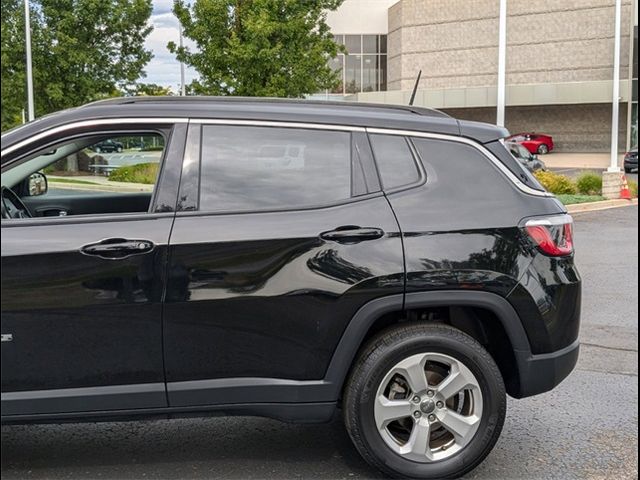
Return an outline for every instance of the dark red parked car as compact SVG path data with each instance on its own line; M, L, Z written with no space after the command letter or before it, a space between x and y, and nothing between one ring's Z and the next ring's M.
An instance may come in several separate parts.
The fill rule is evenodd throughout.
M519 133L508 138L507 140L521 144L533 154L546 154L553 150L554 146L553 139L551 136L542 134L532 133Z

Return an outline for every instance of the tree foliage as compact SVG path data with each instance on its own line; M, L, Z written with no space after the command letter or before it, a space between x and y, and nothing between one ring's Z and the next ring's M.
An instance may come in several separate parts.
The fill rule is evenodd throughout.
M144 73L144 68L153 55L144 48L144 43L152 28L149 23L152 7L152 0L32 0L31 15L35 105L37 116L102 98L121 95L125 86L134 84ZM2 130L15 123L15 117L25 106L24 14L21 0L2 0Z
M21 120L23 106L22 101L25 95L24 46L24 32L23 28L24 20L23 8L18 0L2 0L0 53L0 67L1 81L0 104L2 129L18 124Z
M127 85L124 89L125 94L129 96L172 96L173 94L171 88L152 83L139 83L141 82L128 86Z
M343 0L195 0L190 7L182 0L175 0L174 11L182 25L185 36L195 42L197 49L181 48L172 42L167 45L169 49L178 59L195 68L201 77L190 85L189 91L199 94L254 96L297 97L335 87L339 81L337 75L328 65L327 59L336 56L339 47L335 43L326 23L326 12L337 8Z

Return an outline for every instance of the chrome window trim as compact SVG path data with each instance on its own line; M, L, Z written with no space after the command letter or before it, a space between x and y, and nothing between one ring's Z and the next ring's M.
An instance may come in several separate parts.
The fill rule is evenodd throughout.
M521 181L499 160L485 147L481 144L465 137L442 134L413 131L411 130L400 130L380 128L367 128L367 133L374 133L433 139L456 142L468 145L476 149L492 162L493 165L500 171L521 191L528 194L540 197L554 197L549 192L536 190L526 185Z
M139 118L134 117L128 118L118 118L78 121L58 126L44 131L4 149L0 153L0 158L28 145L44 138L73 129L96 126L131 124L165 124L188 123L189 118L151 118L147 117Z
M303 129L325 130L336 131L359 132L366 133L366 128L355 126L327 124L315 123L307 123L291 121L246 120L224 119L205 119L193 118L189 120L191 124L214 125L243 126L294 128Z
M289 121L248 120L226 119L174 118L132 117L128 118L119 118L79 121L51 128L0 151L0 158L41 139L72 129L85 127L126 124L165 124L186 123L220 125L255 126L325 130L372 133L434 139L461 143L471 146L481 153L521 191L527 194L540 197L554 197L549 192L536 190L526 185L521 181L487 149L482 144L467 138L453 135L394 129L365 127Z

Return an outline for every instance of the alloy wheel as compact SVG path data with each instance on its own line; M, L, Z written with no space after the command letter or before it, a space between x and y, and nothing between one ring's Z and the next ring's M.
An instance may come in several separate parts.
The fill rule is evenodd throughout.
M439 353L421 353L409 357L396 364L385 376L379 386L374 402L374 414L376 426L383 440L392 451L406 459L422 463L428 463L446 459L461 451L472 440L480 425L483 409L482 392L476 377L465 365L453 357Z

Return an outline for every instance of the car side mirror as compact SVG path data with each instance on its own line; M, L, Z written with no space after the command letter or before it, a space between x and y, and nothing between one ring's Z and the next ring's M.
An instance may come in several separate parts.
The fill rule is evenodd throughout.
M46 177L42 172L37 172L30 175L28 181L28 188L29 196L38 196L46 194L48 190L48 182Z

